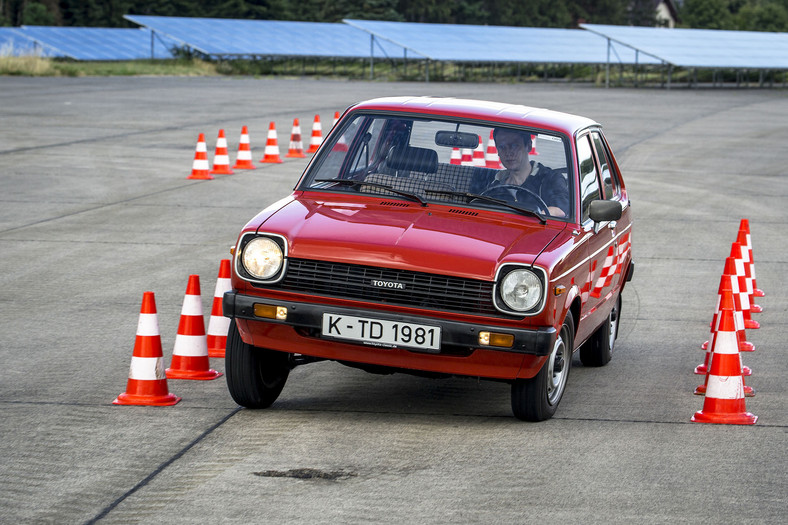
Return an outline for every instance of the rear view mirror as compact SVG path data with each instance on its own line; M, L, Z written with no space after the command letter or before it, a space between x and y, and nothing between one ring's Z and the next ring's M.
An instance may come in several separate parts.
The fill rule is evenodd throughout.
M598 200L590 202L589 209L589 217L596 223L611 221L616 221L620 219L622 215L622 205L619 201Z
M455 131L437 131L435 138L436 145L457 148L475 149L479 144L479 138L478 134Z

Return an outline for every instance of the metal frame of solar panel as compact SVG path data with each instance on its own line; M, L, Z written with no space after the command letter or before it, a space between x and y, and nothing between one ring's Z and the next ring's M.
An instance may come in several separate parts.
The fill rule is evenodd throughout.
M22 26L21 30L25 36L54 51L56 55L84 61L100 60L113 61L157 58L162 59L172 58L171 43L165 41L159 36L155 35L146 29L133 28L58 27L44 26Z
M673 67L696 69L767 70L788 70L788 33L714 30L702 29L676 29L588 24L581 24L582 28L601 36L609 40L661 59L668 65L670 72Z
M173 17L138 15L124 15L125 19L167 36L200 53L215 57L313 57L336 58L367 58L371 56L381 58L403 55L402 47L386 42L374 42L363 32L344 24L309 22Z

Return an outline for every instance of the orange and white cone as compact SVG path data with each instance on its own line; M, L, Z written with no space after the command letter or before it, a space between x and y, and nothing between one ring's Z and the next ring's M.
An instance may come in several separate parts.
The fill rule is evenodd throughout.
M724 273L720 285L720 289L717 300L717 305L711 323L710 338L701 345L701 349L706 350L705 359L703 363L699 365L694 369L694 373L698 375L703 375L707 374L709 370L708 366L710 362L712 354L712 350L710 342L713 340L718 328L718 321L720 314L720 308L723 280L729 277ZM739 352L749 352L754 351L754 345L745 340L743 324L743 320L740 316L740 312L735 311L735 322L738 334ZM742 376L749 376L753 373L750 368L742 365ZM702 387L698 387L695 392L700 395L706 391Z
M113 405L171 406L179 402L181 398L169 393L164 369L162 348L154 292L144 292L126 390L114 400Z
M332 129L334 128L339 120L340 116L340 112L339 111L335 111L332 124Z
M531 139L532 147L530 153L529 151L529 156L535 156L540 154L537 152L535 144L536 142L537 135L531 135Z
M227 143L224 131L225 130L219 129L214 158L213 169L209 172L212 174L225 174L229 175L234 173L229 165L229 157L227 147Z
M453 165L461 165L462 158L461 154L460 149L455 147L452 151L450 159L450 164Z
M714 337L710 367L705 386L706 393L702 410L695 413L691 420L695 422L725 424L754 424L758 417L746 411L744 381L741 372L741 360L739 352L734 316L734 304L732 290L727 286L723 291L721 303L718 329Z
M210 173L207 154L207 148L204 133L199 133L191 174L186 179L213 179L213 177Z
M242 128L239 144L239 149L237 155L237 159L233 169L246 169L251 170L257 168L254 164L250 146L250 140L247 126L243 125Z
M172 379L210 380L219 378L222 374L210 368L207 347L207 339L204 326L199 277L198 275L190 275L184 300L170 368L166 369L166 377Z
M278 139L275 127L275 123L271 122L269 126L269 130L263 158L260 162L263 163L281 163L283 162L280 156L280 151L278 145Z
M743 315L741 309L742 308L739 290L739 279L736 275L736 270L735 261L731 256L726 259L722 276L718 290L717 305L710 325L712 338L714 333L720 309L723 282L728 278L734 295L735 313L739 334L740 352L751 352L755 350L754 346L751 342L747 341ZM701 349L707 351L707 356L705 364L695 368L697 374L705 374L707 371L706 365L708 364L710 349L710 339L701 344ZM746 373L743 375L750 375Z
M285 157L292 158L301 158L305 157L301 133L300 123L298 118L296 118L293 123L287 156Z
M753 293L754 297L764 297L765 293L757 287L757 281L755 271L753 253L750 230L748 219L741 219L739 231L739 235L743 235L745 245L749 255L750 267L750 273L753 283Z
M322 142L322 128L320 119L320 115L315 115L312 130L311 138L309 147L306 153L315 153L318 149Z
M462 154L461 159L461 165L466 166L472 166L473 164L472 150L468 148L463 148L461 151Z
M742 315L744 320L744 327L747 329L760 329L760 324L751 318L752 306L750 300L750 294L747 288L748 281L745 272L745 263L741 254L742 251L740 246L734 242L731 248L730 258L734 259L735 267L735 274L737 281L739 290L738 297L740 302Z
M723 309L728 307L732 310L733 326L739 356L740 372L742 376L751 375L751 370L741 364L741 352L744 330L742 326L742 321L736 297L736 284L737 276L726 273L721 277L719 302L718 307L718 313L713 322L711 343L710 348L707 353L705 365L707 375L710 370L710 365L713 360L714 356L715 341L720 330L723 317ZM752 397L756 394L751 387L745 385L743 388L745 397ZM697 387L694 392L695 395L705 395L707 386L704 384ZM726 297L730 298L731 303L728 305Z
M493 131L491 129L490 133L485 156L485 167L493 169L502 169L503 167L500 160L495 142L494 137Z
M755 303L755 290L754 279L752 273L754 269L751 259L751 251L747 248L746 234L740 229L737 235L736 245L738 245L737 255L739 255L740 263L737 263L737 271L744 277L748 296L750 304L750 309L751 313L762 313L763 308Z
M477 147L473 150L472 159L472 166L477 167L485 167L486 164L485 159L485 154L483 142L481 136L477 135L478 139L478 143Z
M213 303L207 331L207 339L208 353L209 357L224 358L225 356L227 336L230 324L230 319L223 316L222 303L224 293L231 290L230 259L223 259L220 263L220 267L215 289Z

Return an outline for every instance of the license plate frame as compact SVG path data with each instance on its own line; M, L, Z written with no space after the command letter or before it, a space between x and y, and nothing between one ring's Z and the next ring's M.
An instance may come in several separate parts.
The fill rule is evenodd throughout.
M322 318L321 333L323 337L373 346L387 348L406 348L439 354L442 330L439 326L416 323L355 316L329 312L324 312Z

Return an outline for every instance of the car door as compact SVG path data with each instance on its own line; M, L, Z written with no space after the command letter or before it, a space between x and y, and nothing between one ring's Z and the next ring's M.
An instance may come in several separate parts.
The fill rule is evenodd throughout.
M581 290L582 310L577 336L577 341L584 341L605 320L614 304L612 299L613 282L617 283L621 272L619 268L620 243L617 220L596 224L589 217L590 202L615 193L602 183L605 175L612 189L611 164L605 155L605 165L600 165L595 143L601 139L598 131L591 131L578 136L576 140L579 170L581 227L579 234L587 248L586 270L586 280Z

